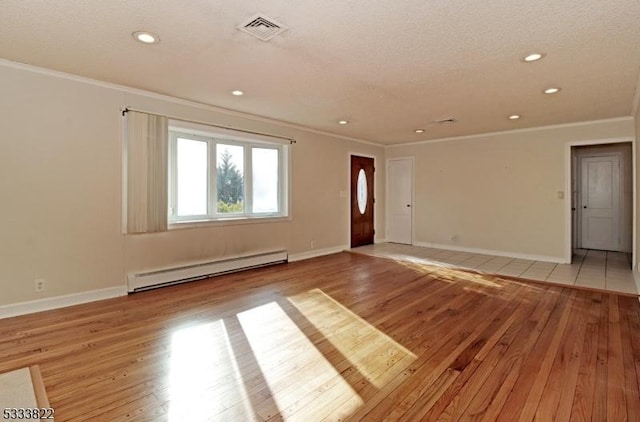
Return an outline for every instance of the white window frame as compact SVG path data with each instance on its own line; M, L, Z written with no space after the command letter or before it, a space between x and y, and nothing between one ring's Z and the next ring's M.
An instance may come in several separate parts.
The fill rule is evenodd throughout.
M169 121L169 181L168 222L170 226L176 226L187 223L242 221L289 218L289 144L264 141L258 135L254 136L240 132L236 135L227 129L222 133L217 133L215 128L199 124L190 124L185 122ZM177 141L180 137L207 143L207 215L177 216ZM243 176L244 180L244 191L243 195L244 209L243 213L219 213L217 203L217 150L219 145L227 145L242 146L244 150ZM252 213L253 203L253 179L252 156L253 148L278 150L278 212Z

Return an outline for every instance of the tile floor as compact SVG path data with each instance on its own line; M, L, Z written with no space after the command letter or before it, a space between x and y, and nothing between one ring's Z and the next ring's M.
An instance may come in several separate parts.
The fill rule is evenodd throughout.
M470 253L390 243L382 243L351 249L355 252L397 259L419 260L427 264L454 266L494 274L511 276L539 281L546 281L561 284L572 285L637 295L638 293L632 272L630 255L625 253L588 250L575 250L571 264L563 264Z

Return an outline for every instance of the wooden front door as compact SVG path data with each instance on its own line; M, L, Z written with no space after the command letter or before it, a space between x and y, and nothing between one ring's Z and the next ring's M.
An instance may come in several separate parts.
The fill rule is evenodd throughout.
M374 170L374 160L370 158L351 155L351 247L355 247L374 243Z

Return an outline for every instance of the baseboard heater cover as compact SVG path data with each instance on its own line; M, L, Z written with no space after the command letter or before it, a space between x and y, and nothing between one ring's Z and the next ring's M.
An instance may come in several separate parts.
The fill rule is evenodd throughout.
M288 258L287 250L276 251L200 263L153 271L134 273L128 274L128 292L135 292L190 281L206 278L211 276L234 272L247 269L287 262Z

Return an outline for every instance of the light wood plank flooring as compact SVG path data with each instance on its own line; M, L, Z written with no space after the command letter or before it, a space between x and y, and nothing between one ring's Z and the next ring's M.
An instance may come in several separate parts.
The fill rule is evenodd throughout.
M570 288L506 280L459 270L348 253L264 268L49 312L0 320L0 373L39 363L56 421L219 421L420 420L549 420L640 421L640 307L637 298Z

